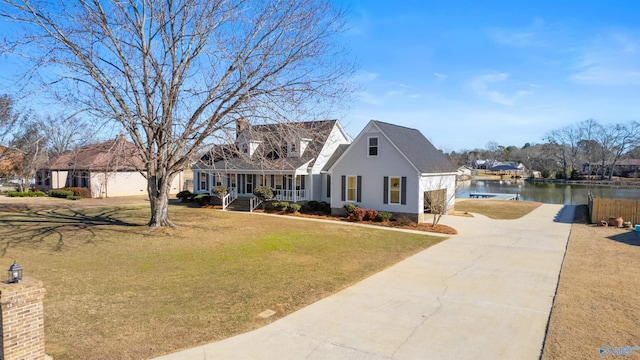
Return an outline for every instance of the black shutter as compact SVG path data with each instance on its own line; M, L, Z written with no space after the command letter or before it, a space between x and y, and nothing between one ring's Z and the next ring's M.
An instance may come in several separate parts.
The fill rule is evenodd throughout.
M271 175L270 180L271 181L270 186L271 187L275 189L275 175Z
M326 190L326 197L330 198L331 196L331 175L327 175L326 179L327 183Z
M341 180L341 201L345 201L346 199L346 176L344 175L342 175Z
M300 189L306 189L305 184L305 180L306 176L302 175L301 176L301 184Z
M362 176L357 176L357 202L361 202L362 201L361 197L362 191Z
M407 179L406 177L402 177L401 180L401 203L402 205L406 205L406 197L407 193L406 191Z
M383 190L383 204L388 204L388 194L389 188L388 190L389 183L389 179L386 175L383 179L384 179Z

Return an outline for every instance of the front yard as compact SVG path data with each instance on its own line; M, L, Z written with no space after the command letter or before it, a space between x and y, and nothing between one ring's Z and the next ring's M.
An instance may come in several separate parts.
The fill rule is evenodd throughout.
M25 275L43 280L47 290L45 301L46 352L56 359L137 359L153 357L238 334L261 326L346 287L415 253L439 242L442 238L342 225L302 221L293 219L189 208L178 205L170 205L171 217L181 228L150 233L144 225L148 219L148 208L144 202L106 207L83 207L84 201L67 202L64 209L46 209L38 206L0 205L0 266L8 268L15 258L25 270ZM277 313L267 320L257 316L268 308Z
M572 227L567 250L552 311L542 359L578 359L599 358L607 356L618 358L640 358L640 260L640 238L637 233L624 229L594 226L586 223L586 206L579 206L575 222Z

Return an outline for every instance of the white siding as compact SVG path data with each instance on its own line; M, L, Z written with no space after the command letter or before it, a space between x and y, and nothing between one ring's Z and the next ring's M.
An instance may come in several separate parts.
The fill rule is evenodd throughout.
M119 172L115 173L92 173L90 181L92 187L91 189L93 197L109 197L126 196L147 195L147 181L141 173L137 172ZM170 193L175 194L180 191L181 185L183 180L181 175L179 174L174 177L171 186Z
M346 201L341 200L342 185L341 181L342 175L348 175L362 176L361 202L355 202L360 207L392 212L405 213L419 213L420 202L417 194L419 190L419 176L417 170L409 162L377 129L374 125L370 124L354 141L354 142L333 167L331 180L332 184L331 201L331 208L341 208ZM393 177L407 177L406 192L406 205L398 204L384 204L384 176ZM368 156L368 139L378 136L378 156Z
M423 174L420 181L420 194L424 194L424 192L443 189L446 189L446 193L447 209L453 208L455 204L456 176L455 174ZM420 209L424 209L424 196L419 196L420 206L419 204Z

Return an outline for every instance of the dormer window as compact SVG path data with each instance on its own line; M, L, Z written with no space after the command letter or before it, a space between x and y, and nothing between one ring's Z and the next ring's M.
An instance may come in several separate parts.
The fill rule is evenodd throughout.
M368 140L368 156L378 156L378 137L369 137Z

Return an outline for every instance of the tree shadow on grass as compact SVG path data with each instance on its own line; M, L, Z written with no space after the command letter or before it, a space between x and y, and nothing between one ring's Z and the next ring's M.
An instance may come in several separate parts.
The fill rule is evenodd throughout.
M97 227L107 227L111 231L122 231L126 228L145 226L142 224L130 222L121 219L126 218L125 212L131 209L125 208L111 208L100 210L94 214L88 215L85 209L38 210L15 212L0 212L0 257L3 257L10 248L20 246L40 246L53 239L55 241L54 250L59 251L65 247L65 240L71 237L85 236L85 243L92 243L98 235Z

